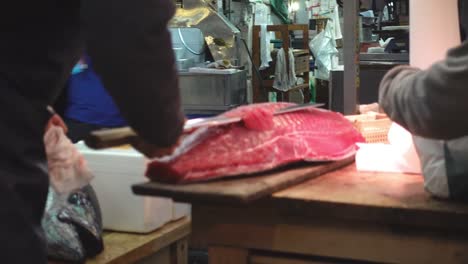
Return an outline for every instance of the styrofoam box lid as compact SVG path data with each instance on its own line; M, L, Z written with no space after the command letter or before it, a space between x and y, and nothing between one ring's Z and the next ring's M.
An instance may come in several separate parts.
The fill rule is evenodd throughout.
M138 180L139 176L143 177L149 160L140 153L131 148L111 148L103 150L96 150L88 148L84 143L80 142L76 144L77 148L83 155L89 167L94 173L99 174L103 173L108 174L132 175L134 180Z

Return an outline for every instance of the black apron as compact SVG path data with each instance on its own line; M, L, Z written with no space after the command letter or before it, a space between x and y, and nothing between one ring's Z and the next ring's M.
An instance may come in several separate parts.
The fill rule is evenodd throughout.
M41 226L41 222L48 190L48 178L46 157L43 140L45 126L50 116L46 110L45 105L35 104L20 94L13 84L0 77L0 206L0 258L3 263L47 263L45 242Z

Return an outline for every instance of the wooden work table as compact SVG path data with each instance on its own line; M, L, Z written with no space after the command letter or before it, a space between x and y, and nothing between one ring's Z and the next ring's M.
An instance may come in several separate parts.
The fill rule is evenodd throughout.
M135 263L182 264L186 264L188 256L188 237L191 227L189 218L186 217L179 220L169 223L155 231L148 234L138 234L115 232L105 232L103 236L105 249L101 254L87 262L89 264L107 264L111 263L115 264L120 263L124 264L131 263Z
M245 204L229 204L212 201L193 201L191 247L209 248L210 264L274 264L278 263L299 264L326 263L347 263L351 260L394 263L468 263L468 204L445 201L432 198L424 191L423 180L420 175L357 172L354 164L275 193L266 198Z

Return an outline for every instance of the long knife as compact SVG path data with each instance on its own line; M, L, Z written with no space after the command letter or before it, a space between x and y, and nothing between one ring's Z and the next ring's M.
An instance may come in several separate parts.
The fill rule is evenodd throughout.
M120 128L97 130L92 132L85 140L86 145L94 149L100 149L118 146L128 144L138 136L130 127L124 127ZM197 128L204 127L218 126L223 125L240 122L242 121L242 117L231 117L218 116L204 119L196 119L187 121L184 127L184 133L190 132ZM273 115L279 115L304 110L310 108L316 108L324 106L323 102L314 104L303 104L295 105L277 110Z

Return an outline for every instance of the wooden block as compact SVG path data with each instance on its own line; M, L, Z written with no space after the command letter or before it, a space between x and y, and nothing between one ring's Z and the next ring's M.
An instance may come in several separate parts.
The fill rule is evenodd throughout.
M209 263L212 264L248 264L248 249L244 249L227 247L221 247L215 246L217 247L209 247L208 253L209 255Z
M295 67L295 72L296 74L300 74L305 72L309 72L309 66L310 68L309 61L309 57L308 55L306 56L299 56L295 57L295 63L294 61Z

